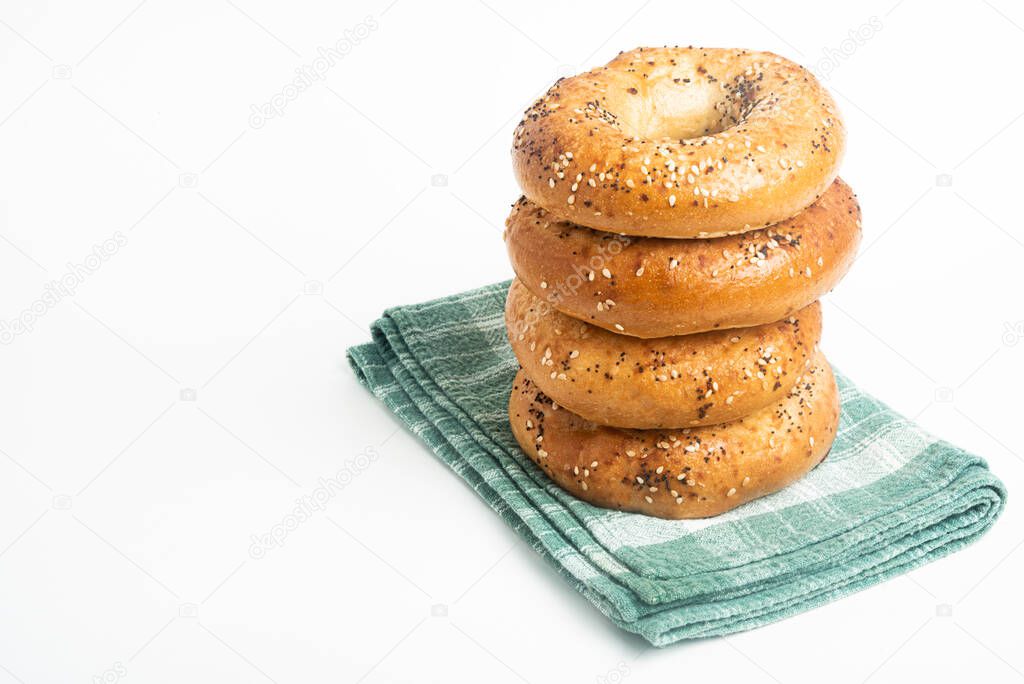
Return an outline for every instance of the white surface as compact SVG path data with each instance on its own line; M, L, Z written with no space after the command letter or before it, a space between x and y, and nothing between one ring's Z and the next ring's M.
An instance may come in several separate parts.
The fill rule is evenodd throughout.
M127 242L0 351L0 682L163 681L645 681L661 677L786 682L948 680L1009 681L1024 678L1019 636L1024 529L1017 499L1023 480L1019 387L1024 380L1020 150L1024 148L1024 95L1014 80L1024 53L1024 9L1006 0L948 5L920 0L823 4L463 2L446 7L409 0L296 5L269 1L50 3L3 0L0 21L0 321L15 319L97 244L120 233ZM499 230L517 191L509 167L510 134L522 108L557 76L601 63L623 48L668 43L768 48L825 71L849 123L850 147L842 173L863 199L866 233L862 257L826 306L825 350L847 375L940 435L984 455L1011 489L1011 506L989 535L971 548L902 578L783 622L745 634L655 650L615 628L569 588L353 380L343 349L366 338L366 327L383 308L459 291L510 276ZM250 127L250 107L270 100L295 74L362 21L374 25L346 56L260 128ZM259 559L250 556L251 537L268 533L324 479L347 467L355 474L326 504ZM866 41L842 43L863 24ZM447 175L447 187L430 187L433 174ZM432 605L446 605L447 617L430 617Z

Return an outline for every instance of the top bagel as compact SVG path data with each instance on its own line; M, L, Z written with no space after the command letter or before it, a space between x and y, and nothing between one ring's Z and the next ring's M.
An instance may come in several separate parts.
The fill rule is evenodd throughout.
M605 66L558 82L527 110L513 137L513 169L525 195L557 217L585 226L623 234L660 237L697 238L739 233L767 226L793 216L812 203L835 178L845 145L845 130L833 99L809 71L775 54L744 49L692 48L641 48L621 54Z

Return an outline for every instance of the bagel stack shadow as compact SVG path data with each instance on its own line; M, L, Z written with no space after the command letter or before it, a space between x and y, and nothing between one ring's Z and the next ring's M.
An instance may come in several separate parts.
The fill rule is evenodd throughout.
M770 53L701 48L654 48L622 53L606 66L558 82L528 110L515 132L513 166L524 196L513 205L504 237L516 276L509 290L505 313L509 340L520 365L509 400L510 427L522 449L558 486L593 505L668 518L699 518L718 514L782 488L803 476L827 456L840 419L838 392L831 369L818 348L821 330L820 296L831 290L851 266L860 238L860 212L854 193L836 174L845 145L845 127L830 96L806 69Z

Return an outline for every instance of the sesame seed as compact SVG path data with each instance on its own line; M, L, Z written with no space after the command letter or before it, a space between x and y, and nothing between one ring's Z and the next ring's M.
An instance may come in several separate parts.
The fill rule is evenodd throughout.
M668 202L670 207L674 207L676 203L676 197L674 194L669 196Z
M606 278L610 278L613 276L608 268L604 268L602 271L602 275Z
M645 499L648 504L649 504L653 503L653 499L649 496L645 496Z
M587 482L583 481L581 483L582 490L586 491L588 490L588 486Z
M572 350L569 354L569 359L574 359L579 357L579 351L577 350Z
M549 284L545 281L541 281L540 286L541 289L547 289L548 285Z
M636 276L639 277L643 275L644 271L644 266L640 266L635 273Z
M727 497L731 497L735 495L737 490L735 489L737 488L730 488L727 493L726 495Z
M624 327L621 325L617 323L614 326L617 330L622 331L624 331Z
M640 484L644 484L644 480L642 477L638 476L636 478L637 483Z
M569 205L573 205L575 201L575 196L570 194L567 198L567 202Z

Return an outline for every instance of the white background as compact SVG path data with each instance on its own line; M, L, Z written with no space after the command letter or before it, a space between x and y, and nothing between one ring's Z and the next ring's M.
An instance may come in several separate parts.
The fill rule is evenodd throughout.
M1017 82L1024 55L1024 8L1011 2L711 3L414 2L138 1L91 3L0 2L0 321L16 319L98 244L120 233L127 241L64 296L0 349L0 682L173 681L647 681L659 677L777 682L1014 681L1024 678L1020 635L1024 528L1017 497L1024 481L1019 392L1024 377L1023 230L1020 212L1024 95ZM617 629L574 592L356 382L343 357L381 310L474 287L511 276L500 236L508 205L518 197L509 160L511 130L525 106L558 76L605 62L620 50L665 43L768 48L815 68L832 88L848 122L849 147L842 174L862 197L866 232L860 260L826 304L824 348L834 363L863 386L939 435L984 455L1012 492L1010 506L988 537L956 555L862 593L754 632L657 649ZM250 125L251 107L268 101L347 30L365 36L314 85L257 128ZM357 475L327 505L257 560L248 554L252 536L267 534L324 478L346 467Z

